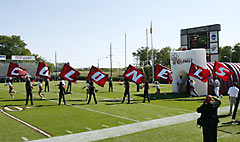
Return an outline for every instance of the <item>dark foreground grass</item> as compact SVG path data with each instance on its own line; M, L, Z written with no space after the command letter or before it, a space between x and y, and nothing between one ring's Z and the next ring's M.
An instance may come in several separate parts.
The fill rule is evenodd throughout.
M72 89L73 95L66 95L67 106L62 105L58 106L58 89L54 86L58 82L50 82L50 92L46 92L45 100L40 100L37 94L39 88L35 87L33 91L34 95L34 105L25 106L25 96L24 83L13 83L14 87L17 92L13 100L8 94L8 87L4 86L0 83L0 109L3 109L7 107L13 109L15 105L24 109L21 111L5 111L49 133L54 136L68 135L70 130L71 133L78 133L118 126L128 124L178 115L196 112L197 107L201 105L204 100L204 97L194 98L188 98L186 94L177 94L171 93L171 85L161 85L161 95L155 95L155 89L154 87L150 89L150 93L151 103L142 104L143 98L143 90L140 92L136 92L136 85L132 83L130 88L131 96L131 104L121 104L124 90L124 86L114 82L114 92L108 92L108 83L104 88L98 87L99 91L97 94L98 105L94 104L93 100L88 106L85 100L86 95L85 92L87 91L81 88L85 85L84 81L74 85ZM103 140L101 141L129 141L133 142L150 141L157 142L161 141L165 142L178 141L202 141L202 133L200 128L196 127L196 122L193 121L183 123L162 127L114 138ZM0 141L24 141L23 138L30 140L45 138L46 137L16 121L0 113ZM231 119L232 118L224 115L220 118L221 122L218 129L219 141L237 141L240 137L239 125L235 124L230 124ZM228 97L224 96L221 107L229 105ZM239 115L236 119L240 119Z

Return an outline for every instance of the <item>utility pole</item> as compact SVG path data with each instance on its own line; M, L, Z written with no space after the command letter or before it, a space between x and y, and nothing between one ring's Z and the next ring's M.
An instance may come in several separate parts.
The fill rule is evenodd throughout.
M110 42L110 68L111 76L109 77L112 77L112 47Z
M125 35L125 69L126 67L126 63L127 65L126 61L127 63L126 58L126 32Z
M151 42L152 56L152 84L154 81L154 59L153 54L154 56L153 51L153 44L152 31L152 22L151 20L150 30L151 38Z

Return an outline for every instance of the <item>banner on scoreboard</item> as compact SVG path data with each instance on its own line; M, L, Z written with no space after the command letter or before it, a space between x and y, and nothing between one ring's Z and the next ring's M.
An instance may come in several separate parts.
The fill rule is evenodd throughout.
M35 60L35 56L20 56L12 55L11 59L14 60L30 60L34 61Z

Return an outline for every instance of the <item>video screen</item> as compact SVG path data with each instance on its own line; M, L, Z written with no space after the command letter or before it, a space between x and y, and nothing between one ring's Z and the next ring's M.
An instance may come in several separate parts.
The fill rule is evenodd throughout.
M207 48L207 32L205 32L201 33L193 34L189 35L190 41L190 46L191 50L193 48Z

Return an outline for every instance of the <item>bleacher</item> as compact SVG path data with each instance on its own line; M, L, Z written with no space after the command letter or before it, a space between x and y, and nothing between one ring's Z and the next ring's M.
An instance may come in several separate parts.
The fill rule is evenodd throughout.
M28 74L26 74L32 78L35 78L36 73L38 65L38 63L18 63L19 65L25 69L26 69ZM1 62L3 63L0 63L0 82L5 82L8 77L7 76L8 69L9 67L9 63L5 62Z

